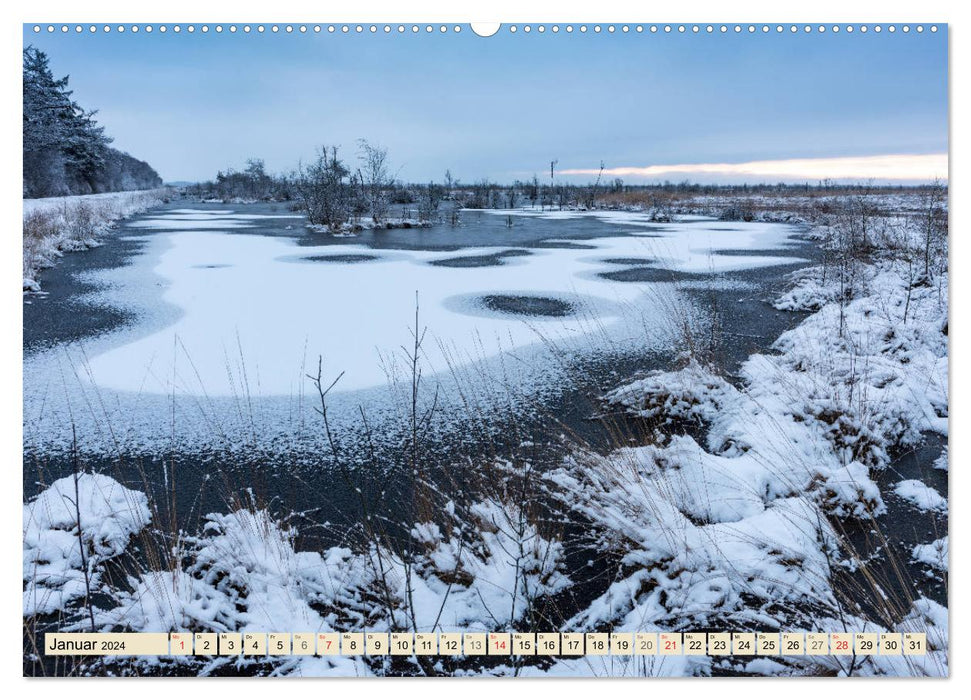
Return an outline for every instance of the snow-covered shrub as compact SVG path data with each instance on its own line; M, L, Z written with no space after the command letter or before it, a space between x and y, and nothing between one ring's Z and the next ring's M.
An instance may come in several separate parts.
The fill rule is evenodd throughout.
M86 595L85 570L87 566L91 590L98 590L103 563L124 553L132 537L142 531L152 519L145 494L125 488L116 481L104 475L83 473L75 477L65 477L56 481L23 507L23 615L42 614L65 610L70 603Z
M788 311L817 311L827 304L835 300L840 292L838 286L832 283L831 275L827 280L825 267L820 266L814 266L796 271L790 275L791 287L774 302L775 308Z
M348 581L334 579L351 573L343 564L349 558L347 550L334 549L323 555L313 552L297 552L294 547L295 532L285 527L264 510L241 509L228 514L209 514L200 534L188 537L178 568L173 571L148 571L129 578L130 590L117 590L115 607L98 615L99 624L153 632L180 630L235 631L277 629L310 630L327 629L326 621L310 605L316 602L332 602L333 588L351 589Z
M462 516L463 528L443 527L431 522L415 524L410 533L411 545L387 541L362 541L354 548L335 546L321 552L301 550L297 545L297 531L261 509L245 508L226 514L209 514L199 534L186 536L172 570L147 570L128 576L127 585L111 587L112 606L94 611L97 628L158 632L182 630L222 632L277 629L315 631L470 629L484 630L520 624L536 600L562 591L572 583L563 572L563 545L542 535L528 517L516 507L492 499L471 503ZM288 673L327 674L346 667L350 660L305 660L280 660ZM381 673L380 659L369 672ZM454 516L459 512L453 507L444 511Z
M886 509L878 487L869 477L867 467L859 462L853 461L844 467L818 474L809 486L809 490L828 514L842 518L851 518L863 519L884 513Z
M655 460L659 448L646 447L566 466L548 476L561 493L568 494L570 510L591 523L596 546L620 557L620 574L604 593L569 622L567 628L635 630L746 626L764 618L795 625L806 624L818 610L835 606L829 579L828 553L834 548L832 531L809 498L765 493L757 483L758 471L746 456L733 460L710 456L703 463L680 462L681 468L657 468ZM695 445L691 452L697 457L705 454ZM692 441L686 438L677 447L687 447Z
M713 421L735 393L735 389L723 379L702 368L696 361L691 361L684 369L674 372L655 372L608 392L603 398L607 404L624 407L629 413L645 419L658 419L668 423L676 419L708 422Z
M51 267L64 252L88 249L99 245L98 239L117 221L147 210L160 204L165 196L165 190L143 191L24 200L23 221L23 290L28 291L40 291L37 279L40 270Z

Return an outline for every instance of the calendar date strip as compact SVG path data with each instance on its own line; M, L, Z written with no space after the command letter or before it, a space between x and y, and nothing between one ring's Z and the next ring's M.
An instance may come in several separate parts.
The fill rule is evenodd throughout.
M174 633L45 633L44 654L51 656L241 656L254 657L303 656L616 656L660 655L689 656L809 656L926 655L926 633L914 632L877 633L873 632L676 632L464 632L333 632L329 633L295 632Z

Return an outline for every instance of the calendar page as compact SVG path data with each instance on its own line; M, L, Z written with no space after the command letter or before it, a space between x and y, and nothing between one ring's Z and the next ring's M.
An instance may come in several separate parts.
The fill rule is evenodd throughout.
M277 677L948 677L949 347L948 24L939 22L687 23L641 22L28 22L23 38L23 672L24 676Z

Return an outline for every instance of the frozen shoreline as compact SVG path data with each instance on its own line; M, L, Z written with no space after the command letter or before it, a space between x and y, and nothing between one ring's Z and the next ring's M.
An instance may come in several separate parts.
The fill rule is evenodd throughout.
M41 286L38 279L40 271L53 266L65 252L84 250L100 245L99 238L119 221L162 204L167 190L120 192L23 200L24 233L23 238L23 292L41 292Z

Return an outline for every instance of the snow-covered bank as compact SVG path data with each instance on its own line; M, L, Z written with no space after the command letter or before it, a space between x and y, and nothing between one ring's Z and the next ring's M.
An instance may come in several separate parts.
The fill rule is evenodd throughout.
M82 475L80 498L86 559L81 559L73 501L73 478L62 479L25 506L24 616L59 614L58 629L97 630L168 631L263 631L270 628L319 632L358 630L450 630L485 631L533 624L534 604L569 587L573 582L564 573L564 545L541 532L523 504L497 493L467 503L446 502L434 521L416 522L403 543L385 537L364 524L341 535L347 545L314 552L297 547L298 529L254 506L208 515L198 533L183 533L172 543L160 530L145 530L149 520L145 494L128 490L106 476ZM383 675L385 660L344 657L296 657L267 662L263 659L176 660L174 664L193 664L200 676L232 663L236 672L282 675ZM150 552L154 546L165 563L159 569L146 564L130 544L131 536L144 530L141 548ZM113 563L129 576L109 582L104 568L128 547L124 561ZM172 664L170 659L139 658L142 667ZM92 584L86 589L81 562L85 560ZM89 609L86 590L99 596ZM40 617L38 630L51 618ZM426 664L415 662L417 673Z
M928 192L914 191L887 192L869 191L865 187L855 194L837 193L819 193L805 194L760 192L738 193L723 192L715 194L633 192L604 196L596 201L594 211L615 211L638 212L660 222L680 220L685 217L702 216L727 221L791 223L805 223L814 224L826 219L835 212L845 211L848 201L863 206L873 215L918 215L925 209Z
M917 445L927 431L948 435L948 325L947 270L939 268L917 280L911 259L886 249L853 270L852 282L822 266L799 273L794 289L779 300L779 307L817 310L774 344L775 354L753 355L743 366L738 387L693 360L682 370L653 373L610 392L605 401L646 420L650 430L644 447L625 448L604 457L579 458L551 475L567 506L595 525L594 544L622 558L622 575L605 594L574 619L574 626L628 628L647 624L728 628L761 624L774 628L836 630L846 623L847 594L836 587L837 573L865 569L868 565L832 524L858 521L870 529L887 507L873 473L888 466L893 451ZM920 582L900 581L899 589L917 588L911 613L898 624L927 623L932 652L924 664L910 672L946 675L946 609L919 596ZM897 483L894 492L923 509L946 510L946 499L917 480ZM914 548L913 558L946 571L946 544L938 541ZM855 670L859 673L903 673L906 669L869 659ZM891 608L886 591L875 585L864 594L877 609ZM706 672L711 660L701 659L692 672ZM853 628L878 628L873 621L858 620Z
M64 252L82 250L99 245L99 237L117 221L147 210L161 203L166 195L166 189L134 192L123 192L23 200L23 290L36 292L41 290L38 277L40 270L53 266Z

